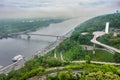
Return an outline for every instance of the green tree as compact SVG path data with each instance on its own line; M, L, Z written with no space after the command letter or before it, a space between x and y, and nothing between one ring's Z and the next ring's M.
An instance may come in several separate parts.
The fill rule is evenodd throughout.
M47 67L51 67L60 66L64 63L62 61L58 59L53 57L48 57L50 58L44 59L43 64L43 66Z
M4 74L0 74L0 80L7 80L7 76Z
M115 53L113 57L115 62L118 63L120 63L120 53Z
M7 76L7 80L13 79L14 80L16 79L17 80L21 77L22 73L21 73L17 71L13 71L9 72Z
M69 80L70 79L70 75L65 72L61 71L63 72L60 72L58 76L59 80Z
M86 63L88 63L89 64L91 60L90 56L88 55L85 56Z
M108 72L104 73L101 71L99 71L97 72L88 73L90 74L86 75L85 80L120 80L120 77L118 75L111 73L113 72Z
M19 76L20 80L25 80L31 77L35 76L40 73L43 72L44 72L44 68L40 66L38 68L32 69L32 70L27 72L23 75L20 77Z

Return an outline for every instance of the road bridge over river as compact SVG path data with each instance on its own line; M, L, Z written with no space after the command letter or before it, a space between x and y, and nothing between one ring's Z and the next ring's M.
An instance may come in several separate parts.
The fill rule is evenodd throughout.
M58 35L46 34L39 34L27 33L13 33L8 35L13 36L15 36L26 35L28 40L29 38L30 40L31 36L36 36L49 37L53 37L57 39L57 40L60 39L64 39L68 37L67 35L73 32L75 30L73 29L69 31L64 35Z

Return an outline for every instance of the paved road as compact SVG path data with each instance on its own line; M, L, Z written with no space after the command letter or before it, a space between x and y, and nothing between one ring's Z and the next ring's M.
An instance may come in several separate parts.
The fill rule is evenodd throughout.
M106 48L112 51L114 51L118 53L120 53L120 50L113 47L107 45L99 42L99 41L96 40L97 38L105 34L105 32L101 31L95 31L97 32L93 32L94 37L93 38L91 41L93 43L97 44Z

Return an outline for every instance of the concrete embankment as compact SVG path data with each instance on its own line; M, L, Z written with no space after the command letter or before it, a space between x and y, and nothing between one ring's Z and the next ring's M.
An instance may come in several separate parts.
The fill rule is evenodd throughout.
M2 73L6 74L11 71L14 70L16 70L22 67L23 65L24 67L25 60L23 59L21 60L20 60L11 64L0 69L0 73Z

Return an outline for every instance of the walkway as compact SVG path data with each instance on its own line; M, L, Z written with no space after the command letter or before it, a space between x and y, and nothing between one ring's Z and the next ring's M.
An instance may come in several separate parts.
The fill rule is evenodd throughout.
M120 53L120 50L113 47L107 45L99 42L99 41L96 40L97 38L105 34L105 32L101 31L95 31L97 32L93 32L94 37L93 38L91 41L93 43L97 44L106 48L112 51L114 51L118 53Z
M116 63L108 62L103 62L95 61L91 61L92 64L96 64L103 65L109 65L120 66L120 63ZM85 63L87 61L83 60L81 61L72 61L72 63Z
M53 76L57 75L60 71L68 71L67 68L63 67L55 67L47 69L44 71L49 72L40 76L35 76L28 79L29 80L46 80L46 78L49 74L49 76ZM120 64L118 63L102 62L92 61L91 62L92 64L105 65L103 64L110 65L120 66ZM86 63L86 61L84 60L82 61L72 61L72 63ZM82 70L80 69L81 70L75 69L73 69L73 74L76 73L80 72Z

